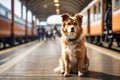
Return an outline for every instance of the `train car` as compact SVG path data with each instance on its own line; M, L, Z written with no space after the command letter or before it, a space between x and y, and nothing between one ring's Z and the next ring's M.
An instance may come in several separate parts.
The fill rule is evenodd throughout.
M1 4L0 5L0 43L2 43L2 45L0 45L1 46L3 47L1 48L5 48L7 43L8 44L10 45L8 46L12 46L16 44L16 43L19 44L23 43L27 41L34 40L32 39L36 38L37 34L36 33L36 29L35 31L32 27L32 23L29 23L28 21L27 26L27 31L25 27L26 23L25 25L25 20L24 20L21 18L15 15L14 16L14 34L11 34L13 30L11 28L11 11L5 7ZM14 37L12 40L11 37ZM31 33L34 32L34 34Z
M89 42L90 40L90 42L93 41L97 43L97 41L100 41L100 38L103 32L102 21L102 14L103 16L102 11L102 7L101 0L95 0L93 1L84 9L83 10L80 14L84 15L83 16L83 26L82 24L84 32Z
M112 0L112 4L113 2L112 7L113 5L112 10L112 27L113 25L112 30L115 36L118 46L120 47L120 0Z
M4 7L0 4L0 42L6 43L4 42L6 42L6 39L7 41L11 34L11 28L10 25L11 27L11 23L10 19L11 19L10 15L11 15L9 10ZM4 45L5 45L5 44L4 43Z
M119 21L120 17L119 19L120 15L120 0L95 0L93 1L85 8L79 13L83 15L83 26L82 24L84 32L84 33L86 36L88 41L92 43L98 44L99 45L103 45L101 44L105 41L106 33L105 35L106 31L105 28L106 30L105 20L106 12L108 1L111 1L112 5L112 29L111 33L112 32L110 36L112 37L109 37L108 35L108 40L109 38L108 42L105 43L108 43L108 47L111 48L112 44L112 43L114 40L115 39L119 47L120 43L119 45L120 37L120 19Z
M89 33L88 28L88 23L87 25L88 21L88 13L89 12L85 11L81 14L83 15L82 28L83 26L84 35L86 36L90 35L87 33Z

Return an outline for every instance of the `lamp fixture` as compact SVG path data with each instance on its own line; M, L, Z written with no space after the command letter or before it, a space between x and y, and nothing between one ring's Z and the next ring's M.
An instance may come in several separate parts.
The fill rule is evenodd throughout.
M55 3L56 8L57 7L61 5L59 3Z
M54 3L58 3L60 1L58 0L54 0Z

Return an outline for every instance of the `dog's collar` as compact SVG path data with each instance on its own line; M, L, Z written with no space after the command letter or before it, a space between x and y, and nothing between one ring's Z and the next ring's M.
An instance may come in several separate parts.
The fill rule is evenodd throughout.
M83 36L82 35L76 38L68 39L66 40L69 42L75 42L79 40L82 40Z
M78 38L74 38L72 39L67 39L67 41L72 42L76 41L77 39Z

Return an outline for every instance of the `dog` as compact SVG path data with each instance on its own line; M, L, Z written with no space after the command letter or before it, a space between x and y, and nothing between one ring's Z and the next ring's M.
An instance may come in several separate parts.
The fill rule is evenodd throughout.
M72 76L69 74L72 73L77 73L79 77L80 76L84 76L84 73L88 70L89 64L89 60L86 53L86 48L84 44L85 42L85 37L83 35L83 30L81 26L82 22L82 18L83 16L79 14L75 14L74 17L72 17L68 14L66 13L61 16L62 18L62 23L61 32L62 36L61 39L62 51L61 56L59 60L59 66L53 70L56 72L60 72L66 77Z

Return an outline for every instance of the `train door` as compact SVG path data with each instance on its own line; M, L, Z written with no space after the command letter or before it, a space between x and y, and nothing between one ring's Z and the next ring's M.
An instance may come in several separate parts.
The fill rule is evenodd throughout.
M103 25L102 24L103 28L104 40L104 41L113 43L112 42L108 40L111 40L112 30L112 0L102 0L102 17L103 15L102 19Z
M104 30L107 30L106 27L109 27L110 29L112 29L112 0L104 0L104 9L103 10L104 10ZM111 25L111 26L110 25ZM109 26L110 26L110 27Z
M112 8L112 0L102 0L102 21L103 25L102 23L103 28L103 32L106 28L105 24L106 26L106 16L108 8L109 2L111 5L111 10ZM111 17L112 18L112 14ZM112 20L113 19L111 19L111 20Z
M111 31L112 29L112 0L107 0L106 7L106 16L109 11L109 18L111 25L110 23L111 27Z

